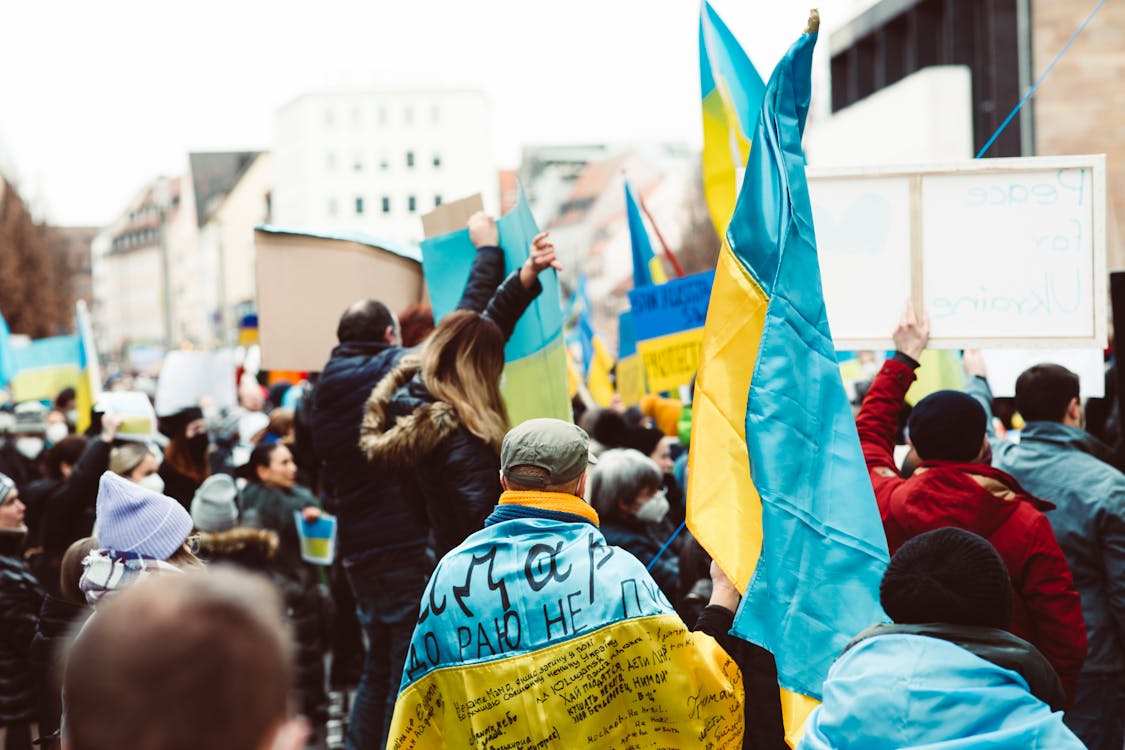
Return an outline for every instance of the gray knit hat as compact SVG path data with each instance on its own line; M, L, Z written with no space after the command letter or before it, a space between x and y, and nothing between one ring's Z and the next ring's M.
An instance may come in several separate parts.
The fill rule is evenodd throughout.
M191 504L191 516L196 530L203 532L219 532L226 531L237 526L238 512L235 501L237 494L237 486L232 478L225 474L216 474L206 478L196 491Z

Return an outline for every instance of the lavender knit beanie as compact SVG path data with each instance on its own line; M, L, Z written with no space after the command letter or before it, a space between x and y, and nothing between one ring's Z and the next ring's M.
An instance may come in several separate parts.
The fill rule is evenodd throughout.
M182 546L192 530L192 519L181 504L175 500L147 489L107 470L101 477L97 499L95 535L102 547L118 552L134 553L161 561L166 560Z

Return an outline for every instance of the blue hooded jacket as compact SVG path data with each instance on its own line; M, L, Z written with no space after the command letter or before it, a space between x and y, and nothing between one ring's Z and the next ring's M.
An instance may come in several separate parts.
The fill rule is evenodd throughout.
M949 641L924 636L895 634L870 638L849 649L834 663L825 682L823 702L810 716L798 750L896 750L903 747L937 750L1082 750L1085 746L1064 726L1061 712L1054 714L1046 704L1032 695L1022 675L992 663Z

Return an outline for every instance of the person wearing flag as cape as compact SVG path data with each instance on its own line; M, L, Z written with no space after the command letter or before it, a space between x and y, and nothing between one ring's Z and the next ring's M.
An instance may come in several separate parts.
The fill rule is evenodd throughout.
M623 742L634 748L743 748L745 697L740 666L711 634L689 632L638 559L607 543L598 528L598 514L583 499L590 459L588 435L577 426L555 419L532 419L508 432L501 447L501 483L505 490L485 526L441 559L423 597L392 722L388 748L495 747L550 748L581 744L606 747ZM716 572L716 592L700 626L724 640L738 602L737 592Z

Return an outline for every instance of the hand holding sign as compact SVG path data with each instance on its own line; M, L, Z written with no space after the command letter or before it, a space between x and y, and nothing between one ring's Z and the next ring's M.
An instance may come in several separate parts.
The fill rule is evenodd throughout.
M915 312L912 302L908 301L906 307L894 332L893 339L896 350L909 356L916 361L919 360L928 343L930 335L930 325L928 316L919 317Z
M533 240L530 247L530 254L520 271L520 279L524 286L529 288L533 286L538 275L548 268L553 268L557 271L562 271L563 267L557 259L555 247L549 240L549 232L540 232Z

